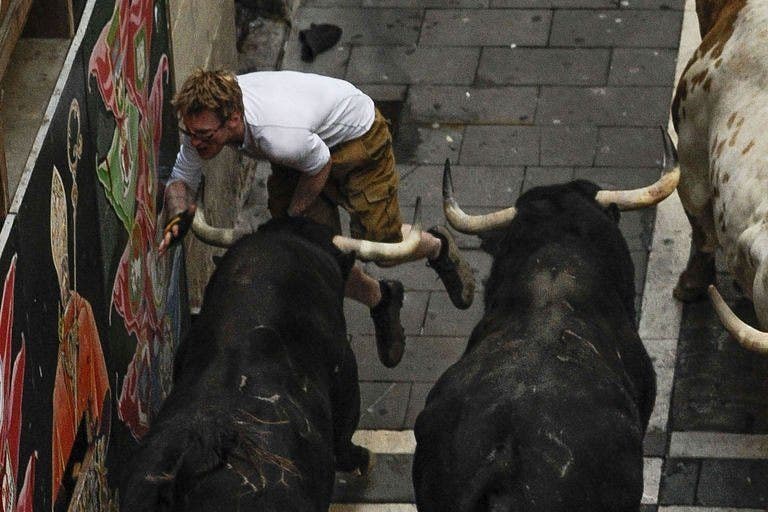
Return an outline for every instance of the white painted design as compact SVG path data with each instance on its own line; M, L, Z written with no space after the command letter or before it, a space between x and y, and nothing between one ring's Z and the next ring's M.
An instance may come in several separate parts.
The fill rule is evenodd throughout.
M383 504L336 504L331 506L329 510L331 512L416 512L417 510L416 506L412 504L399 503Z
M644 467L643 471L644 477L644 486L641 504L652 505L658 502L661 474L662 462L662 458L644 458Z
M54 164L52 171L50 199L50 237L52 259L57 276L61 295L60 300L63 305L67 302L70 288L69 279L68 242L67 216L66 191L59 171Z
M668 507L659 507L658 512L765 512L758 509L728 508L717 508L705 507L672 506Z
M396 431L380 430L359 430L354 434L352 439L354 443L367 448L375 453L388 454L414 454L416 445L415 436L413 430Z

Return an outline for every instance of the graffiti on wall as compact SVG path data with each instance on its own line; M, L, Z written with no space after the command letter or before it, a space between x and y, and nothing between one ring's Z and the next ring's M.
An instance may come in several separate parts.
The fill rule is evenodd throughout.
M127 242L122 254L114 280L111 301L114 308L123 320L127 332L136 337L136 349L123 380L118 402L118 415L136 438L144 434L163 400L170 390L173 355L180 333L178 296L169 292L169 283L174 283L172 274L178 264L178 254L161 258L156 251L159 238L156 199L158 185L157 166L162 129L163 85L168 79L169 65L167 56L163 53L153 72L151 68L151 50L155 4L154 0L117 0L111 17L102 30L89 59L89 74L94 77L104 106L114 117L115 126L110 148L101 161L97 162L97 173L107 199L120 220L127 235Z
M27 463L21 490L17 495L19 471L19 450L22 421L22 408L24 373L26 357L25 342L23 335L20 349L12 365L12 333L14 306L14 287L17 255L14 255L4 282L2 301L0 308L0 397L0 412L2 416L0 423L0 445L2 460L0 467L0 498L4 512L33 512L35 462L38 455L33 451Z
M93 310L89 301L77 293L76 261L73 261L71 277L68 250L68 224L66 191L59 171L54 165L51 183L51 254L58 279L60 294L58 326L59 345L53 397L52 454L52 504L56 502L68 466L73 467L75 461L70 460L78 436L87 444L77 462L77 475L70 475L75 482L68 510L104 510L109 502L105 460L110 428L110 388L107 368ZM72 179L71 200L73 215L73 255L77 256L77 167L82 154L82 140L79 103L75 98L70 105L67 124L67 161Z

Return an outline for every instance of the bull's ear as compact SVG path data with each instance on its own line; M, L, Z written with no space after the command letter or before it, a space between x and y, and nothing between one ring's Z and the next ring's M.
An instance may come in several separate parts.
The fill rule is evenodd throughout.
M620 209L616 203L612 203L605 209L606 213L614 222L618 223L620 219Z
M502 245L506 233L499 230L493 230L477 234L481 241L480 248L487 253L491 255L496 255Z

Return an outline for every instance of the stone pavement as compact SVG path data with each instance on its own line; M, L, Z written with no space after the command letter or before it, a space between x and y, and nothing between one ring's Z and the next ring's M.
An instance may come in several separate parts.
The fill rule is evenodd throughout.
M689 32L696 33L695 12L679 0L304 0L294 17L279 67L346 78L368 93L392 122L401 181L401 205L406 219L411 217L417 195L423 198L425 226L442 222L440 180L444 159L451 158L458 200L466 210L476 214L511 205L521 192L533 186L587 177L605 188L633 188L657 179L662 149L658 126L666 126L675 75L687 58L677 59L684 13ZM641 336L653 357L660 383L657 405L646 440L644 511L691 512L764 509L768 503L768 416L766 408L768 361L743 351L723 332L707 302L682 307L671 299L671 287L688 254L689 230L675 195L656 209L622 214L621 224L635 263ZM475 237L459 235L460 244L475 271L479 287L475 303L467 312L454 309L434 273L421 262L384 271L369 265L372 274L399 278L407 286L403 321L409 340L401 365L391 370L378 363L368 310L352 301L347 302L348 329L358 360L362 394L362 413L357 440L379 454L372 476L366 481L338 475L334 511L414 512L410 468L414 446L412 427L433 382L461 353L471 330L482 313L482 289L491 261ZM344 29L341 43L309 64L301 61L298 32L313 23L333 23ZM753 319L749 305L736 301L735 310L747 320ZM738 295L726 288L726 295L732 304Z

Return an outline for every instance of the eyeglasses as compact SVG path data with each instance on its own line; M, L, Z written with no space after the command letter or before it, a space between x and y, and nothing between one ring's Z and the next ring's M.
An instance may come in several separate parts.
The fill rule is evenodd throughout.
M186 129L179 126L179 130L182 134L186 135L192 139L195 139L201 142L208 142L213 139L216 133L223 127L225 123L221 122L217 128L210 130L206 130L202 132L192 132Z

